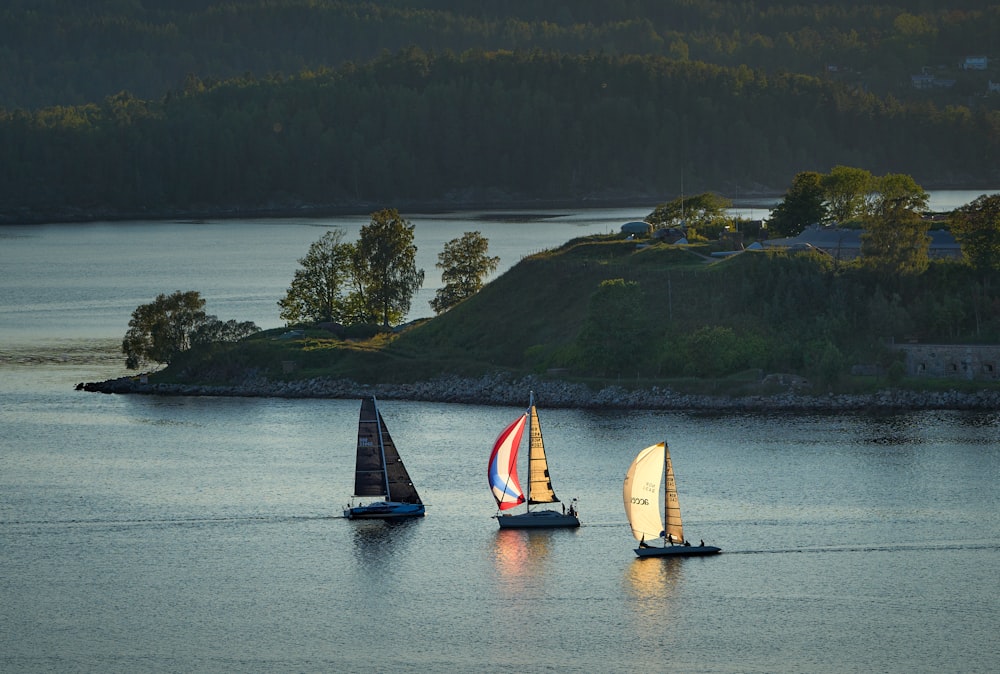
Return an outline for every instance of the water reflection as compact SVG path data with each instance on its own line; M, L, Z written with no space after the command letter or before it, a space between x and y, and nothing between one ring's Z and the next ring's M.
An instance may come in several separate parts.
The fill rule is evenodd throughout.
M684 559L641 559L637 558L626 568L624 578L626 589L639 631L645 626L658 633L662 632L664 625L664 619L669 619L671 615L671 600L676 594L683 579Z
M551 547L552 531L533 531L510 529L501 529L497 531L492 550L500 588L509 596L520 597L533 591L544 579Z
M391 521L375 520L356 520L346 521L347 525L352 527L353 539L352 552L359 563L358 567L382 570L393 557L399 556L399 550L407 545L420 523L418 518Z

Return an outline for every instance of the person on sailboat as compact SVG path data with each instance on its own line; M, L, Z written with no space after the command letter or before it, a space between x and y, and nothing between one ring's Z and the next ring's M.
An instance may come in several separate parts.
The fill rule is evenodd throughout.
M649 548L650 546L644 542L644 534L643 536L639 543L639 547L642 548Z
M700 542L700 547L705 547L705 544L703 539L701 539Z

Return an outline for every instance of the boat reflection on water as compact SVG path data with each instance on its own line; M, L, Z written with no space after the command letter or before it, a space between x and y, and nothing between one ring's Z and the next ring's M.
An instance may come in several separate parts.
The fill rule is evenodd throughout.
M555 532L548 530L498 529L492 544L489 548L495 570L493 581L494 586L492 600L485 603L491 611L492 638L502 643L516 644L523 643L525 616L543 614L551 589L546 586L552 579L552 537Z
M552 531L532 531L516 529L499 529L494 540L493 557L497 572L498 583L505 593L519 597L531 596L536 586L540 586L544 578L551 546Z
M399 549L406 546L419 525L420 520L411 518L396 520L359 520L348 522L352 528L352 552L362 568L368 567L381 569L389 566Z
M630 563L624 572L624 586L640 625L656 625L655 630L662 630L664 617L669 619L672 607L671 601L683 580L684 560L680 558L665 558L652 563L637 557Z

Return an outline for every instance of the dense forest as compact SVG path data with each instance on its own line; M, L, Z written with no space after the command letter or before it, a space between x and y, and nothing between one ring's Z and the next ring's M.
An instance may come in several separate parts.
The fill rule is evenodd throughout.
M187 215L260 214L301 209L367 212L378 209L523 203L662 201L679 193L711 190L731 196L782 192L800 171L825 172L837 164L913 176L923 187L994 187L1000 178L1000 94L985 94L998 68L962 69L968 56L991 57L1000 28L1000 6L967 0L945 9L921 0L874 5L848 0L815 3L640 0L558 2L425 0L109 1L9 0L0 12L0 222ZM951 85L917 90L910 83L915 72Z
M0 112L0 214L7 222L42 217L78 218L251 209L286 209L311 206L350 207L365 212L387 205L402 209L414 204L562 200L575 202L621 198L656 202L681 191L781 192L800 170L826 171L836 165L856 166L877 174L907 173L924 186L985 186L1000 179L1000 112L899 102L818 78L786 73L771 76L745 67L729 68L656 56L567 55L550 52L482 52L432 54L412 48L368 62L281 79L238 78L210 83L191 77L184 88L152 101L122 93L93 104Z
M1000 81L997 69L964 71L960 66L969 55L999 58L1000 6L987 0L926 1L797 0L741 1L701 0L269 0L5 0L0 17L0 108L34 108L95 102L124 90L142 99L157 99L180 86L190 74L200 79L287 76L368 60L415 45L427 51L514 50L653 55L730 67L745 66L771 74L789 72L832 79L884 96L997 108L996 97L984 98L989 79ZM925 72L954 84L917 91L911 85L911 76Z

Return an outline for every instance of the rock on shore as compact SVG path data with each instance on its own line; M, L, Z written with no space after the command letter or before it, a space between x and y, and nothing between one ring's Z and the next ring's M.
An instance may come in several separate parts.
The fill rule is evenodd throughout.
M293 381L275 381L260 377L249 377L239 383L228 385L193 385L148 383L138 377L125 377L102 382L80 383L77 390L107 393L183 396L209 396L349 399L372 395L385 399L476 404L522 406L526 404L529 391L534 391L537 401L547 408L657 409L693 411L791 411L914 410L946 409L955 410L1000 410L1000 391L957 392L923 392L887 389L870 394L854 395L846 394L806 395L790 391L776 394L733 397L678 393L666 388L658 387L630 390L616 385L594 390L582 384L543 379L532 376L516 378L501 373L475 378L444 376L430 381L408 384L360 384L344 379L317 378Z

